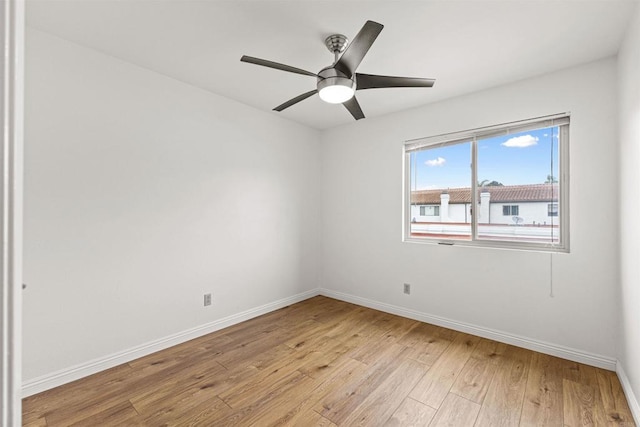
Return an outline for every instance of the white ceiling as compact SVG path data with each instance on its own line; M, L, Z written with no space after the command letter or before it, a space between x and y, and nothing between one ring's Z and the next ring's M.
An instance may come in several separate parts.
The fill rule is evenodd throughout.
M27 0L27 25L56 35L157 72L266 111L297 95L315 88L315 78L280 71L240 62L243 54L271 60L315 72L332 63L334 57L324 46L324 38L333 33L341 33L352 39L367 19L379 22L386 26L357 70L361 73L436 78L434 88L377 89L358 92L357 96L366 117L374 117L572 66L616 54L633 8L638 5L638 0L544 0L336 1L297 0L283 1L89 0ZM324 104L316 95L276 115L319 129L350 123L353 119L343 106Z

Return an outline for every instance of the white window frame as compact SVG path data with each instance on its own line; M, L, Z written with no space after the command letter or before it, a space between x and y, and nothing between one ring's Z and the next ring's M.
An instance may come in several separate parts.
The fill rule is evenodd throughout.
M570 113L563 113L496 125L405 141L403 153L403 219L402 236L403 242L414 243L473 246L520 250L557 252L569 252L569 176L569 151ZM471 142L471 206L478 206L477 163L477 141L495 136L519 133L524 131L559 126L559 144L558 153L559 183L558 212L563 212L559 217L559 239L558 243L548 242L503 241L478 238L478 225L475 214L471 220L471 236L469 240L452 239L437 237L414 237L410 235L411 229L410 206L411 200L410 153L427 148L436 148L466 142Z

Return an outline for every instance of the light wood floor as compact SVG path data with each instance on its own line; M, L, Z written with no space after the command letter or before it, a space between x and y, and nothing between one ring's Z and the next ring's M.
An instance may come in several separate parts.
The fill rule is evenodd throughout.
M625 397L615 373L323 297L316 297L303 302L25 399L23 403L24 424L30 426L145 426L190 425L213 426L248 425L350 426L355 425L390 426L518 426L634 425Z

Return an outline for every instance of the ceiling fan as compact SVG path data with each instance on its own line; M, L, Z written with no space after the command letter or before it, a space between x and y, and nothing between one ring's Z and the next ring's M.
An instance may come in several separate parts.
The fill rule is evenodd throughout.
M323 101L335 104L342 103L357 121L365 117L357 100L354 95L356 90L396 87L431 87L436 83L434 79L386 76L356 73L357 68L383 28L383 25L373 21L367 21L355 37L350 43L344 35L336 34L326 37L325 46L334 54L335 59L333 64L320 70L317 74L301 69L271 61L243 55L241 61L289 72L315 77L317 81L316 89L297 96L274 108L275 111L281 111L296 104L317 93Z

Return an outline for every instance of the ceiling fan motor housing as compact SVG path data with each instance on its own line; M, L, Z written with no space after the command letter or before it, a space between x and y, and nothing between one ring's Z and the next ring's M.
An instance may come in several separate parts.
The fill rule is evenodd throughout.
M333 67L327 67L318 72L317 86L317 90L321 98L327 102L332 103L341 103L352 97L356 89L356 83L353 77L348 77L347 75ZM345 94L341 96L340 95L336 98L324 96L323 94L328 90L341 92Z

